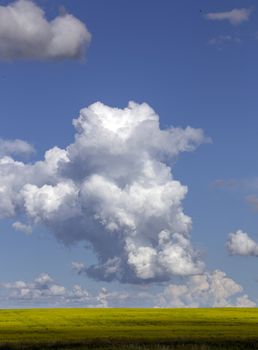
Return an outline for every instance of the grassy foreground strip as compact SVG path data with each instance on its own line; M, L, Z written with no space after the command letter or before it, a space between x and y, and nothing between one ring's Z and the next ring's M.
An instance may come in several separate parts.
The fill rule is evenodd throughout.
M47 349L51 348L60 349L126 349L130 350L147 349L161 350L174 349L203 349L258 349L258 309L225 308L221 309L36 309L14 310L0 310L0 349Z

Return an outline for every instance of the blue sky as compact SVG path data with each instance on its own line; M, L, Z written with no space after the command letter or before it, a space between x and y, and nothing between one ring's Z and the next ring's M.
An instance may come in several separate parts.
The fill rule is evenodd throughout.
M150 105L159 117L161 129L180 127L201 128L206 136L211 138L212 142L200 141L201 145L193 152L187 152L165 161L171 167L174 178L188 187L188 192L182 202L183 212L192 218L191 243L194 248L201 251L201 259L206 265L201 275L212 281L214 269L222 271L232 283L232 293L239 285L252 302L258 303L257 285L258 271L254 242L258 240L257 222L258 218L256 198L258 203L257 128L257 104L258 72L257 68L258 40L257 9L253 1L166 1L136 1L40 0L33 3L45 11L46 19L50 21L68 12L86 26L92 40L84 39L87 46L86 54L72 57L58 56L54 57L35 55L14 53L6 61L1 31L8 30L0 25L0 106L1 140L21 139L34 146L36 152L27 159L21 158L27 164L42 160L46 151L56 146L64 149L73 142L75 131L71 120L79 116L80 110L98 101L111 107L126 108L129 100ZM87 240L79 240L68 246L42 221L33 227L33 232L29 235L14 229L11 224L18 221L27 223L27 211L19 210L13 215L4 216L0 223L0 280L3 295L0 305L7 307L27 305L58 305L66 298L72 303L72 295L44 295L38 298L32 293L31 299L21 298L21 289L14 287L15 281L25 281L27 290L36 289L34 280L42 273L48 274L55 281L46 280L50 289L52 285L61 285L71 291L75 283L96 296L105 287L104 296L99 298L105 307L108 297L110 306L125 302L125 305L154 305L153 299L166 293L166 306L177 306L174 289L175 284L192 286L185 275L172 276L167 280L136 283L121 283L116 278L111 282L87 276L86 272L72 270L72 262L80 262L88 266L97 260L93 250L84 248ZM238 245L227 249L226 244L229 233L235 233L233 239L236 244L241 241L247 248L242 252ZM78 300L78 305L96 305L94 297ZM241 10L239 23L231 23L235 13L229 13L234 10ZM10 35L12 45L23 45L23 37L16 39ZM210 18L207 14L226 14L226 19ZM6 9L12 2L1 0L1 10ZM238 230L246 232L250 237L236 235ZM124 299L119 296L125 290L131 294ZM148 298L141 298L144 289L148 289ZM133 298L136 289L139 294L139 298ZM245 243L251 236L253 244Z

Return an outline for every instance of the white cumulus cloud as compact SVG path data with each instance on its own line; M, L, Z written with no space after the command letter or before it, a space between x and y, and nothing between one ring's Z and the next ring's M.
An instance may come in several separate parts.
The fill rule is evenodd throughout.
M0 216L5 217L15 216L17 213L26 215L30 223L44 225L61 241L67 244L83 241L88 242L96 254L99 263L91 266L80 266L80 274L84 273L96 279L110 281L116 279L120 281L137 283L168 280L175 275L183 276L201 273L204 267L198 252L192 246L190 238L191 228L191 218L184 213L182 204L188 189L174 178L169 163L182 152L192 151L202 143L207 141L201 129L171 127L167 129L161 129L158 116L147 103L139 104L132 102L125 109L113 108L98 102L86 108L82 109L78 118L73 121L76 131L74 142L65 149L55 147L47 151L44 160L29 164L16 161L10 157L0 158Z
M221 12L212 12L205 14L205 18L209 20L220 21L226 20L230 22L233 25L238 25L249 20L252 10L251 8L242 8L238 9L236 8L229 11Z
M56 17L52 20L48 21L43 10L30 0L18 0L6 6L0 6L0 59L8 60L23 59L34 59L38 60L55 59L77 59L83 57L86 46L90 43L91 35L84 24L73 15L65 13Z
M228 239L227 243L227 247L229 252L234 255L249 256L249 255L254 256L258 256L258 243L253 240L248 234L240 230L238 230L238 231L234 233L230 233Z
M34 147L30 144L25 141L19 139L13 140L0 139L0 157L7 156L20 156L27 157L34 153L35 151Z
M26 282L21 280L11 283L5 283L0 286L9 291L8 298L12 300L29 301L31 302L41 300L49 300L53 298L59 298L65 296L66 292L65 287L55 283L51 277L47 273L43 273L37 277L33 282Z

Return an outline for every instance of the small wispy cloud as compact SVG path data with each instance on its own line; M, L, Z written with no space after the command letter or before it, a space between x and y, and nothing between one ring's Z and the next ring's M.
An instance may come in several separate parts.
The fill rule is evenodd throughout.
M225 20L230 22L230 24L234 25L238 25L249 20L252 10L251 8L246 8L236 9L236 8L229 11L221 12L212 12L205 14L205 18L208 20L219 21L223 21Z
M103 308L110 307L127 307L147 305L150 307L226 307L230 306L239 307L255 307L256 305L244 292L242 286L228 276L222 271L216 270L211 272L206 272L201 275L190 276L184 279L181 284L170 284L159 290L147 288L143 285L139 285L133 288L129 287L117 290L111 290L104 288L89 290L78 284L68 288L58 283L48 273L42 273L32 281L19 280L7 283L0 284L0 299L1 303L8 303L9 308L11 305L33 307L36 305L49 306L60 306L64 307L68 306L93 307Z
M233 178L229 179L218 179L214 181L211 185L212 188L217 190L233 192L238 193L254 212L258 212L258 177L253 177L255 178L237 179Z
M80 262L79 262L75 261L77 262L72 262L72 271L73 271L78 274L80 275L81 274L84 272L86 267L84 263Z
M237 44L241 43L241 39L237 37L229 35L219 35L219 36L212 38L208 41L208 44L215 46L220 47L227 44Z
M246 198L246 202L249 204L254 211L258 212L258 196L254 194L250 195L249 194Z
M257 176L252 178L239 179L235 178L225 179L217 179L211 184L213 188L220 189L230 190L234 190L244 192L248 192L252 191L253 192L257 192L258 190L258 180Z
M20 231L28 235L30 235L32 232L32 227L30 225L19 222L21 221L17 221L13 223L12 226L16 231Z
M240 181L232 178L233 179L217 179L211 184L213 188L218 189L225 189L234 190L240 187Z

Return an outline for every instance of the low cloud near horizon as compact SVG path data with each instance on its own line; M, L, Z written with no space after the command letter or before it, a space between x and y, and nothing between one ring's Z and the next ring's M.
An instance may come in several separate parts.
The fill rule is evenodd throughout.
M21 280L9 283L4 283L0 285L2 292L0 296L1 301L11 301L18 305L24 305L29 306L35 303L45 305L45 304L55 306L78 305L76 304L85 305L89 307L107 307L107 302L106 300L107 294L106 290L102 288L97 295L93 296L84 288L76 284L69 290L65 287L57 283L46 273L42 273L31 282L28 282Z
M72 15L67 13L61 14L52 20L48 21L43 10L30 0L18 0L5 6L0 6L0 60L15 60L19 59L40 60L82 59L85 54L85 50L91 40L91 35L84 23Z
M2 304L12 302L13 305L30 307L34 305L63 306L104 307L131 307L138 304L142 306L167 308L207 307L256 307L256 303L249 299L248 295L243 292L243 287L227 276L223 271L217 270L211 272L207 272L202 275L191 276L184 279L184 283L178 284L168 284L159 291L155 291L151 289L146 289L143 285L138 285L132 289L128 288L116 291L112 291L103 287L98 290L92 291L78 284L68 288L58 283L46 273L42 273L30 282L20 280L12 282L4 283L0 285L0 299Z
M212 272L206 272L201 275L190 276L184 284L169 284L164 290L159 299L159 305L162 307L256 307L256 303L249 299L248 295L242 294L243 290L243 287L227 276L224 271L216 270Z

